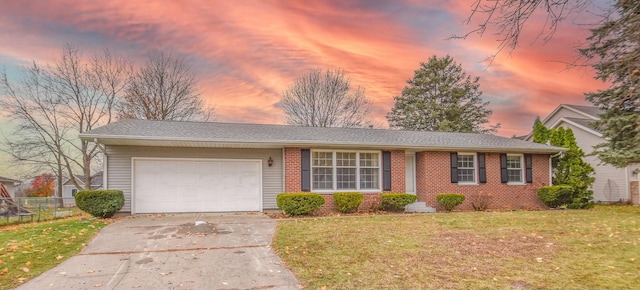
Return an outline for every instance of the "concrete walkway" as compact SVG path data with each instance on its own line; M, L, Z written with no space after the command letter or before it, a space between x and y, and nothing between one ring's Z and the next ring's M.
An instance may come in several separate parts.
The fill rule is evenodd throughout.
M176 214L174 215L152 215L128 217L114 223L101 230L82 252L49 271L22 285L17 289L300 289L296 279L270 247L277 222L261 214Z

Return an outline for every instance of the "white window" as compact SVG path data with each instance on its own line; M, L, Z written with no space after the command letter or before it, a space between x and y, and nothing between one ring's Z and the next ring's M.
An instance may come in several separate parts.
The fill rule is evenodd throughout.
M312 159L312 171L313 189L333 189L333 152L313 152Z
M312 190L380 190L380 152L333 151L312 151Z
M507 174L509 183L523 183L523 168L522 155L513 154L513 155L509 154L507 157Z
M360 153L360 189L379 189L379 177L380 173L379 166L379 153Z
M457 162L458 160L458 183L476 183L476 161L475 154L465 153L458 153Z
M77 193L77 189L72 189L71 191L72 197L75 197Z

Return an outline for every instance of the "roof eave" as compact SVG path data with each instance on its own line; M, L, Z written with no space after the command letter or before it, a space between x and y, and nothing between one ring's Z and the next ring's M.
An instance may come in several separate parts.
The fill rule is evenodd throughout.
M81 135L81 139L107 145L138 146L169 146L165 143L179 143L180 147L224 147L231 148L235 147L244 148L271 148L294 147L319 147L317 146L340 148L362 148L364 147L372 149L401 149L417 151L469 151L492 152L534 153L552 154L567 150L558 147L540 148L514 147L507 148L503 147L461 146L416 146L397 144L387 144L356 142L349 142L305 141L275 140L267 142L248 142L244 140L222 140L179 138L136 137L128 136L117 136ZM160 144L147 144L152 141ZM108 142L117 140L121 142ZM208 146L215 144L219 146ZM199 146L194 146L195 142Z

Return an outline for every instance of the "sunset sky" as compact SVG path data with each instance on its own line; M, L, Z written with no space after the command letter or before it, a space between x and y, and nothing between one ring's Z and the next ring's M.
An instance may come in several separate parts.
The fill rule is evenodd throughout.
M497 37L488 32L482 37L474 35L465 40L447 40L449 36L463 34L476 27L462 23L470 15L472 0L338 1L116 1L46 1L0 0L0 69L5 68L11 77L17 77L19 68L34 62L43 64L57 58L65 43L73 44L89 55L105 48L140 63L151 49L168 50L183 56L192 64L202 89L202 96L207 104L216 108L216 120L224 122L284 123L284 116L278 105L282 92L298 76L314 68L340 68L345 70L353 85L364 87L375 105L370 119L383 127L387 126L385 115L393 107L393 97L398 95L419 65L433 55L443 56L450 54L470 75L480 77L480 88L494 113L490 119L492 124L501 123L498 135L509 137L528 133L536 115L545 116L560 103L588 104L583 94L605 86L593 78L594 72L588 68L566 69L565 63L573 61L576 56L576 48L588 37L587 24L597 22L592 15L610 2L604 1L596 2L589 10L564 21L549 43L537 38L545 19L543 13L531 19L518 48L511 53L503 51L490 66L485 59L495 53L498 46ZM7 117L0 116L0 129L4 135L10 133ZM5 159L0 159L0 175L9 169Z

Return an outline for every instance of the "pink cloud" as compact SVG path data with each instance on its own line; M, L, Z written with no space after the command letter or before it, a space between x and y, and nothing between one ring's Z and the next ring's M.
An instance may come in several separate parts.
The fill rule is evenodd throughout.
M445 37L468 30L461 22L468 16L471 1L438 1L431 3L412 1L397 3L306 1L261 1L247 2L225 1L157 1L153 2L133 1L81 2L69 0L26 5L21 1L7 1L0 13L0 38L14 41L0 41L0 54L22 60L46 61L57 55L64 42L74 43L88 51L97 51L105 46L141 61L149 50L155 48L171 50L192 60L199 75L205 101L216 106L219 121L281 123L285 120L277 104L283 91L299 75L313 68L343 68L355 86L364 86L375 104L372 120L386 125L385 115L393 105L392 97L398 95L421 61L426 61L433 53L442 56L449 54L462 64L469 74L481 77L481 88L494 111L491 123L503 123L499 135L526 134L536 114L544 115L560 103L585 103L582 93L603 86L592 78L593 72L589 70L565 70L562 63L550 61L570 61L574 57L574 44L585 37L587 32L570 25L562 26L552 41L543 46L539 41L529 46L540 30L530 29L526 31L521 45L511 56L502 53L489 68L481 63L484 58L494 53L496 48L495 37L489 34L464 40L445 41ZM531 24L540 25L541 19L535 18Z

